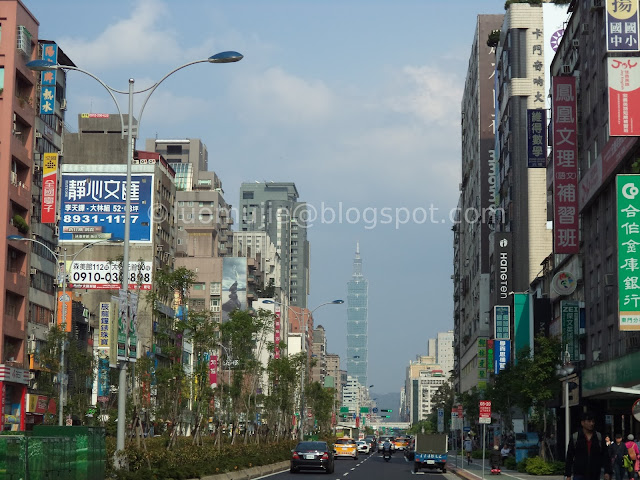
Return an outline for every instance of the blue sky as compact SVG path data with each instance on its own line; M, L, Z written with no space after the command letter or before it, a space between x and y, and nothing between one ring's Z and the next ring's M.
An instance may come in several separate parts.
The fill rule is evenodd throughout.
M239 63L224 65L197 64L173 75L156 90L145 108L137 147L143 150L145 138L200 138L208 147L210 168L220 176L228 203L237 206L241 181L295 181L302 200L307 201L313 216L309 233L311 245L310 309L328 300L346 297L346 284L351 277L356 241L360 242L363 270L369 282L369 382L378 393L398 392L403 384L407 363L419 354L426 354L427 340L453 327L451 210L457 203L460 174L460 102L478 13L504 13L504 0L334 0L168 1L153 0L100 2L23 0L40 22L40 38L55 40L78 67L88 70L116 89L127 90L129 77L135 79L136 90L148 87L179 65L226 50L237 50L246 57ZM69 74L67 122L75 131L79 112L115 113L113 102L101 86L83 74ZM326 328L329 352L346 355L346 306L325 306L315 313L316 322ZM142 96L138 96L134 112L139 112Z

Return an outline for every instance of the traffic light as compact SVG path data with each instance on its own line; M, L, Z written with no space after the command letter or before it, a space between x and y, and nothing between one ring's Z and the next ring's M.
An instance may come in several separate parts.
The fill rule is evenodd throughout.
M392 413L392 409L382 409L381 412L390 413Z
M390 418L390 415L381 415L381 418Z

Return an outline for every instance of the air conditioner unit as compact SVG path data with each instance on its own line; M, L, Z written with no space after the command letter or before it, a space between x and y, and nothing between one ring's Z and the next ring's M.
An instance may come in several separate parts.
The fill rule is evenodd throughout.
M573 39L572 41L572 45L574 48L578 48L579 46L579 40L577 39Z
M67 109L67 102L66 97L64 100L63 98L60 104L60 110L64 111L65 110Z
M30 268L30 274L32 275L36 275L37 273L37 269L35 268Z
M33 167L34 173L37 172L39 172L41 168L40 165L35 164Z
M585 23L581 24L581 33L585 35L589 34L590 32L589 24L588 23Z
M36 341L34 340L29 340L27 345L28 353L28 354L32 354L36 352Z
M562 65L562 73L565 74L571 74L571 66L567 64L563 64L565 65Z
M614 280L615 282L614 274L605 274L604 277L604 283L605 287L610 287L614 286Z
M42 133L40 132L36 132L35 134L35 138L42 138Z

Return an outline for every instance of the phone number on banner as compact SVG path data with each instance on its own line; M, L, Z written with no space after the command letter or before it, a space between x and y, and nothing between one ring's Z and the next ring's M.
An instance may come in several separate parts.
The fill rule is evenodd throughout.
M70 273L69 278L70 287L82 289L119 289L121 285L120 276L120 264L116 262L98 261L96 262L73 262ZM152 282L152 262L129 262L129 283L129 289L151 290Z

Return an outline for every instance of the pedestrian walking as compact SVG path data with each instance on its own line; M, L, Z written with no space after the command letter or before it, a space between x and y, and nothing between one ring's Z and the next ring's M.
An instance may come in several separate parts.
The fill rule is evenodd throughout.
M635 443L633 434L629 434L627 437L627 441L625 444L629 458L633 464L633 471L628 471L628 476L630 480L638 480L639 473L640 467L640 451L637 444Z
M590 412L584 412L581 416L581 428L570 437L566 455L565 470L565 476L566 480L600 480L601 471L604 467L604 476L605 480L610 480L612 471L612 467L608 450L605 444L603 436L595 430L595 416Z
M625 454L627 454L627 448L625 444L622 440L622 433L616 433L615 437L615 442L610 445L609 450L609 456L611 460L612 467L613 473L615 476L615 480L623 480L624 475L625 471L623 463L623 459Z
M464 443L464 448L466 453L466 457L468 462L468 464L472 463L471 454L473 447L472 441L470 437L467 437Z

